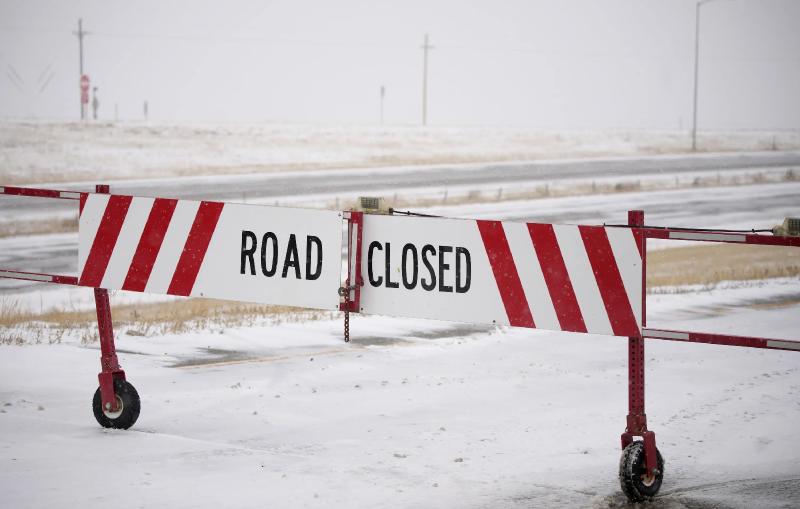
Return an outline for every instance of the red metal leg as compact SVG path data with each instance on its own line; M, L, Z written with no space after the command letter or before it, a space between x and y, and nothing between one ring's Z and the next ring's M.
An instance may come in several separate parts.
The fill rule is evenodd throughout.
M348 239L347 243L348 273L344 287L340 288L340 295L344 297L344 302L340 302L340 310L344 312L344 342L350 342L349 312L360 312L360 292L364 283L361 274L361 254L363 227L363 212L352 211L348 213Z
M103 408L112 411L118 411L118 404L114 390L114 379L120 379L125 380L125 374L119 364L115 348L108 290L99 288L94 289L101 349L101 372L98 376Z
M119 364L115 348L110 303L107 289L94 288L94 292L98 322L101 351L101 371L98 375L102 406L105 410L114 411L119 410L114 388L114 379L125 380L125 374ZM109 185L96 185L96 193L109 193Z
M647 429L647 421L645 411L645 372L644 337L629 337L628 357L629 361L629 381L628 386L629 398L629 409L626 430L621 437L621 444L623 449L632 443L634 437L638 436L643 438L646 465L648 472L653 473L657 470L657 455L655 433ZM637 234L636 239L639 244L642 257L642 327L646 326L646 236ZM639 227L644 226L644 211L628 211L628 225Z
M346 298L344 303L340 305L340 310L348 312L360 312L360 296L361 288L364 284L361 272L361 255L364 212L351 211L348 220L348 274L345 282L345 286L341 291Z

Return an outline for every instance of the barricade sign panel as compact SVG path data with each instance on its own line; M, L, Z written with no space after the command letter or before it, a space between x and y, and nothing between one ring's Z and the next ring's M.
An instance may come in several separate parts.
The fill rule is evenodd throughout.
M583 332L621 336L639 336L641 332L642 298L642 257L631 229L475 220L366 215L364 219L362 269L363 284L359 309L365 313L477 323L490 323L562 331Z
M341 271L342 230L342 212L292 208L100 194L89 194L81 207L79 226L79 284L84 286L186 296L194 296L323 309L338 309Z

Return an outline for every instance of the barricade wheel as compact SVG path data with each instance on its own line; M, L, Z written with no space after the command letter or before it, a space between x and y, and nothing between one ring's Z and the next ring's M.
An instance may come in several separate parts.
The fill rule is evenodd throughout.
M637 502L652 498L659 492L662 483L664 467L664 462L661 454L657 449L657 474L647 473L645 464L644 443L636 440L626 447L621 455L619 474L621 489L630 501Z
M140 411L140 399L135 387L125 380L117 379L114 382L114 387L117 400L119 406L118 410L113 412L102 408L102 402L99 386L94 395L92 405L94 415L98 423L105 428L128 429L137 421Z

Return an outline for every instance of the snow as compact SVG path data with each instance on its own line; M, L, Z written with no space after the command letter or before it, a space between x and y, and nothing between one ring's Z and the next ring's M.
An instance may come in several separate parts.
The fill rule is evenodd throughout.
M33 330L23 346L0 346L0 507L370 507L509 507L624 507L616 477L627 408L627 341L621 338L359 315L351 317L352 343L343 344L341 315L332 312L315 321L305 316L269 318L249 327L218 327L146 338L123 326L116 330L119 359L142 398L142 415L130 431L100 429L92 415L90 402L97 383L99 345L81 343L82 331L68 332L60 342L37 344ZM686 133L556 133L495 129L391 127L94 125L50 124L0 124L4 178L78 181L99 177L95 171L155 185L183 183L210 187L225 180L254 178L226 173L271 172L277 177L300 168L312 168L307 174L354 176L360 167L390 166L397 175L413 169L405 164L638 154L683 149ZM667 464L665 481L654 508L713 507L792 507L800 497L800 354L788 352L647 340L647 415ZM449 216L570 223L623 223L627 209L644 208L650 224L728 228L771 226L797 210L800 183L786 182L743 186L677 189L414 208L419 211ZM800 287L795 277L751 282L723 282L714 286L664 288L647 299L649 327L800 339ZM0 238L1 265L16 262L58 272L74 271L75 233ZM89 289L39 285L4 289L0 305L31 311L92 309L94 302ZM715 140L717 148L765 149L773 142L771 133L722 133ZM471 192L473 188L434 185L405 191L418 197ZM115 291L112 306L151 302L173 298ZM26 211L28 220L71 217L56 209ZM284 203L310 204L334 195L281 196ZM778 143L798 148L796 133L778 133ZM778 175L786 169L725 170L726 177L755 171ZM636 175L643 183L675 178L670 175ZM623 177L598 177L596 181L619 182ZM506 188L542 185L533 181ZM453 171L481 171L461 166Z
M142 417L130 431L105 430L95 425L89 402L96 383L98 348L69 340L61 344L4 347L0 365L0 459L5 465L0 476L0 505L11 507L75 506L169 507L603 507L620 502L616 471L626 408L627 342L619 338L507 328L481 328L440 322L354 316L352 344L341 342L341 321L336 319L143 338L117 331L120 360L143 399ZM789 490L778 502L798 499L800 484L786 480L799 478L800 404L800 356L792 352L767 351L648 340L648 415L667 463L662 502L681 508L708 496L730 507L752 507L776 483ZM774 333L777 337L795 337L800 324L796 282L776 281L754 286L722 288L699 298L718 302L712 313L703 306L688 314L690 298L684 292L659 295L648 302L651 325L676 328L736 329L742 334ZM733 495L732 479L760 483L750 498ZM777 301L775 308L754 310L746 306L749 297Z
M526 128L442 127L352 125L220 124L101 123L4 122L0 124L0 158L5 183L123 179L242 173L260 173L301 169L376 167L411 164L502 161L688 152L691 140L688 131L550 131ZM701 146L709 151L797 150L800 146L800 132L788 131L735 131L702 133Z

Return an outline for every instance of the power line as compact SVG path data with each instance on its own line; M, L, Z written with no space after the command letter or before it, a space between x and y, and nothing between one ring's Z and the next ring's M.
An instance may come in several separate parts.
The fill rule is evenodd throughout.
M406 50L408 46L396 44L353 42L327 40L329 41L294 39L275 39L252 36L228 37L218 37L203 35L166 34L126 33L92 32L93 36L109 38L126 39L167 40L207 43L230 44L290 45L299 46L342 47L353 48L351 47Z
M408 50L408 45L390 44L375 42L355 42L328 40L279 39L254 36L222 37L203 35L181 34L163 34L124 32L115 32L91 31L91 36L97 37L120 39L170 40L209 43L253 44L276 45L320 46L329 47L358 47L384 49ZM15 26L0 26L0 32L4 31L23 32L27 34L49 34L68 33L64 30L54 29L30 28ZM74 30L71 34L77 34ZM84 34L90 33L84 30Z
M205 43L240 44L286 45L322 47L373 48L377 49L408 50L407 44L391 44L372 42L353 42L329 40L273 39L255 36L233 37L219 37L203 35L179 34L172 34L92 32L84 31L85 35L96 37L116 39L171 40ZM635 59L683 59L684 55L680 53L622 51L616 52L581 51L576 53L550 49L546 51L540 48L520 46L486 46L440 43L435 48L440 51L470 53L497 53L512 54L516 53L551 58L557 58L569 60L580 60L589 59L596 60L626 58ZM796 56L737 56L708 54L707 58L711 60L719 60L749 62L796 62L800 59ZM0 26L0 32L23 32L27 34L64 34L69 32L63 29L43 28L29 28L17 26ZM74 30L71 34L78 34Z

